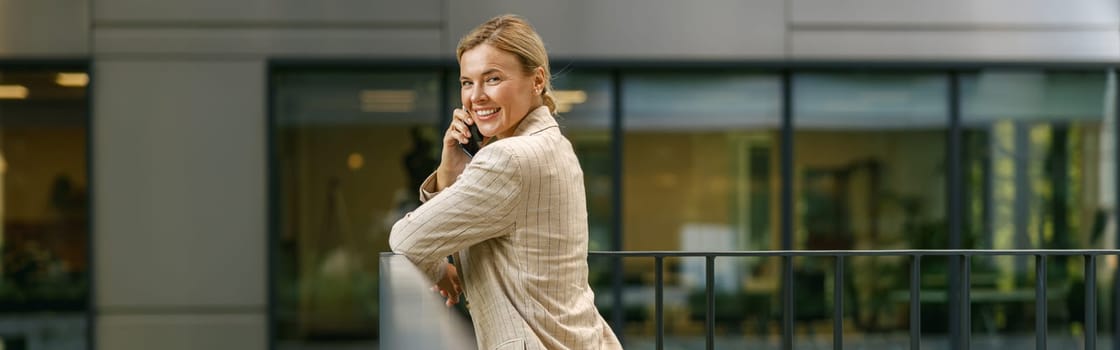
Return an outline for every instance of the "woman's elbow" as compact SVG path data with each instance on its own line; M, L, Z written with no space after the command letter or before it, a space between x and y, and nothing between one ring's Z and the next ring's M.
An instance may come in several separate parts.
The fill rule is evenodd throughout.
M418 227L406 217L396 222L391 229L389 237L389 247L392 252L399 255L404 255L413 258L423 255L425 250L425 246L431 242L425 242L425 236L418 232Z
M389 239L389 248L393 253L403 255L408 255L411 245L407 244L405 237L407 235L402 232L402 220L394 224L390 232Z

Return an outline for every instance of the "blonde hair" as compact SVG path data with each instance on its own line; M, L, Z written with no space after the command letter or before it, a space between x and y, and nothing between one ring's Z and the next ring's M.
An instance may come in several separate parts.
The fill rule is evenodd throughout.
M522 65L523 71L528 75L532 75L534 70L539 67L544 70L544 81L540 95L544 104L548 107L551 113L556 114L556 104L552 91L550 70L547 53L541 38L527 20L517 15L508 14L492 18L472 30L459 41L456 54L457 59L461 60L463 53L480 45L487 44L495 48L512 54L517 57Z

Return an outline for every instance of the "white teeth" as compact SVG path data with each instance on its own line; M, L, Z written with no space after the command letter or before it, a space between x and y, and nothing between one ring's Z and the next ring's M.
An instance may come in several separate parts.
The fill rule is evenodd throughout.
M488 109L486 110L477 110L475 111L476 115L481 116L486 116L494 113L498 110L496 109Z

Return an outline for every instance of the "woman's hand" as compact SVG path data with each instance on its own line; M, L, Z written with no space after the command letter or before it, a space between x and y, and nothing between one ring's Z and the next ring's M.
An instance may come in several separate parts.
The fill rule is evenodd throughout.
M443 147L440 164L437 170L437 191L440 191L454 183L457 178L463 171L471 158L462 150L460 145L469 142L471 135L468 126L474 122L467 111L462 108L458 108L453 111L453 116L450 124L443 138Z
M448 263L446 266L446 270L444 276L436 285L432 287L432 289L438 291L442 297L447 299L445 305L449 307L459 303L459 297L462 291L461 285L457 271L453 264Z

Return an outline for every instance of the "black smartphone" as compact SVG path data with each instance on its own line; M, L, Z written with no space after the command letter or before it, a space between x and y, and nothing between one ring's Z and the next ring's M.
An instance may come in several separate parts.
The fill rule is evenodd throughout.
M468 125L471 134L470 139L466 144L460 144L462 149L467 155L472 157L478 152L482 145L483 140L483 136L480 132L475 124Z

